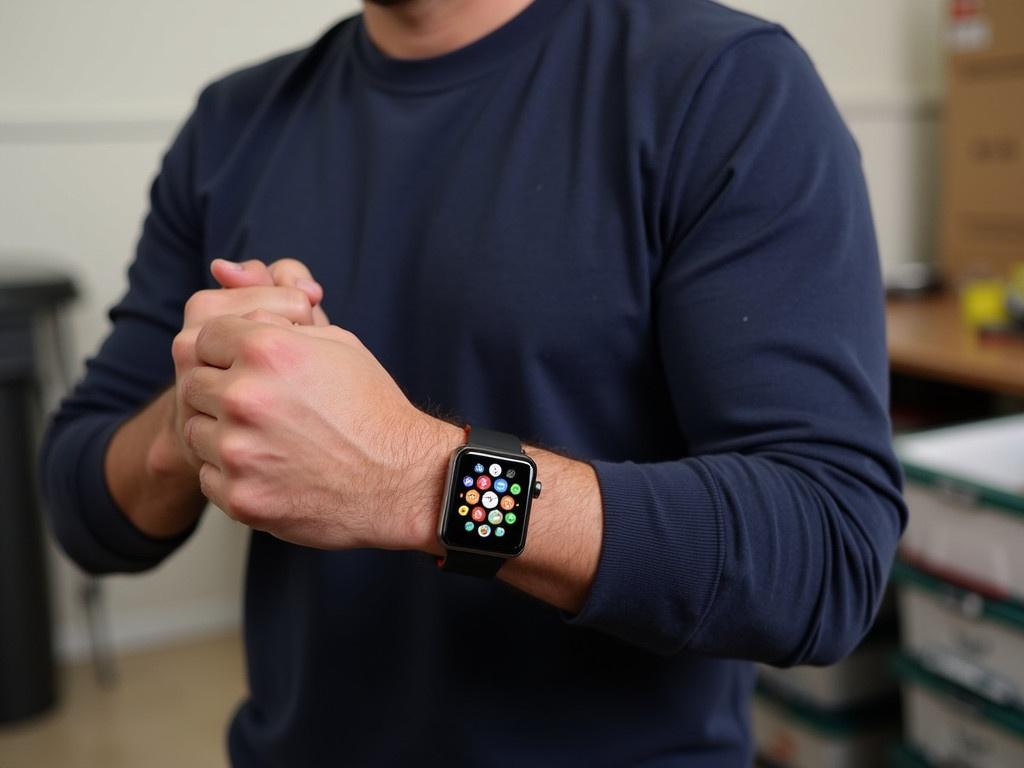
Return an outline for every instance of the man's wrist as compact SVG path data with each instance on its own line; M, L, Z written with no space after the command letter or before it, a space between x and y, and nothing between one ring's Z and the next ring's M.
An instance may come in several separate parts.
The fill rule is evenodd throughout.
M447 477L449 460L453 452L466 442L464 429L443 420L424 415L424 421L417 440L415 468L410 474L410 481L407 485L408 502L404 506L409 515L406 527L409 533L406 548L438 555L443 553L437 538L437 524Z
M158 429L154 434L146 455L145 468L148 476L155 479L193 479L198 484L196 469L190 465L185 455L182 441L176 433L175 424L175 391L173 387L163 393L155 404L160 410L158 418Z

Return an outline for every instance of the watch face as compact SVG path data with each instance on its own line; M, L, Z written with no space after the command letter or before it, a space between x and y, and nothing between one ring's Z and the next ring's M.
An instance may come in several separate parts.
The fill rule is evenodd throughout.
M514 556L521 552L525 542L526 527L531 499L529 495L534 483L535 467L529 458L465 447L456 453L447 497L441 520L441 541L449 548L474 551L502 556Z

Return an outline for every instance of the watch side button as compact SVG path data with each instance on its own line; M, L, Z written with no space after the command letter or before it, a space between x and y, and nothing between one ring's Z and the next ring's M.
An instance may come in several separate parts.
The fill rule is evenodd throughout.
M534 483L532 490L532 498L537 499L541 495L542 489L542 484L539 480Z

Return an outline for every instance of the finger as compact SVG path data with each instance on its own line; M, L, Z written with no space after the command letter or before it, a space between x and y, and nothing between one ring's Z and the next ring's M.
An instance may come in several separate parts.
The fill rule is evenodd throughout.
M184 436L185 442L192 452L203 461L219 467L221 463L217 448L218 420L205 414L197 414L192 416L184 424Z
M297 288L307 295L312 305L317 305L323 300L323 288L315 281L311 272L303 262L289 258L284 258L271 263L269 269L275 285Z
M226 315L243 315L257 309L263 309L276 314L285 316L289 321L303 325L311 325L314 319L311 305L306 295L295 287L259 286L252 286L227 290L214 289L199 291L188 300L185 307L185 323L189 326L200 325L215 317Z
M244 336L256 327L267 327L261 324L235 316L220 316L206 323L200 330L195 343L195 353L198 363L228 370L241 353Z
M293 327L293 322L286 317L260 308L242 315L243 319L285 327L289 328ZM314 310L314 320L316 319Z
M203 463L199 470L199 479L201 491L209 501L221 509L226 511L225 490L226 485L224 475L220 468L210 463Z
M219 418L224 415L223 408L222 394L225 383L226 372L219 368L201 365L191 369L185 376L181 382L182 396L184 402L196 411L211 416Z
M313 325L319 327L325 327L331 324L328 316L320 304L313 308L312 314L313 318Z
M274 279L268 266L259 260L254 259L243 262L234 262L224 259L215 259L211 262L210 269L211 273L220 285L225 288L235 288L255 286L259 285L270 286L274 284Z

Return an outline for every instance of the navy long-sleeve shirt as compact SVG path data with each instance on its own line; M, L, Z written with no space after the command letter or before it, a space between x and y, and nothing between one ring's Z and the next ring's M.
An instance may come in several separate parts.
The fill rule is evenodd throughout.
M241 767L446 764L473 766L740 766L750 759L747 705L754 659L781 664L833 661L854 646L873 619L904 518L898 469L890 448L882 299L874 233L857 150L806 55L781 28L700 0L537 0L510 23L462 50L416 63L388 58L374 47L359 16L340 22L311 47L230 75L206 88L161 164L124 299L111 311L113 330L51 425L43 453L44 483L56 533L71 556L90 572L137 571L156 565L185 539L151 540L128 523L104 485L103 456L114 429L172 381L171 344L189 294L210 285L211 259L304 260L325 288L324 306L334 322L355 332L417 404L593 462L603 495L603 542L596 579L579 614L570 616L504 585L441 572L419 553L312 550L253 533L244 606L251 695L235 715L228 740L232 761Z

